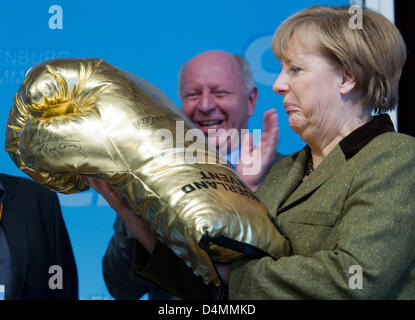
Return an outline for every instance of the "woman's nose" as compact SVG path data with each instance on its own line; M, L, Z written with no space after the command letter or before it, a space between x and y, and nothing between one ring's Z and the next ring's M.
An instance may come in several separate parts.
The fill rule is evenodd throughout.
M281 95L286 93L289 89L288 80L282 71L274 83L272 88L274 92Z

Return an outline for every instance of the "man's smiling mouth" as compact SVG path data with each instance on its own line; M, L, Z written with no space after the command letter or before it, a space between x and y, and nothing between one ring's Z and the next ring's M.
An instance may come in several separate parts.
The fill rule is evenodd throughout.
M208 121L197 121L197 124L202 127L205 128L215 128L220 125L223 121L224 120L210 120Z

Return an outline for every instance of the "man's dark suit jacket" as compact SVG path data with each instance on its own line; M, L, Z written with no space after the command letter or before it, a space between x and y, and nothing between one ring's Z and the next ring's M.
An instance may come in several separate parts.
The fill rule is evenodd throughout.
M1 223L7 238L13 265L13 277L10 295L5 297L10 300L55 299L78 299L78 281L76 267L72 249L66 228L63 220L57 195L42 186L27 179L0 174L0 180L5 189L5 195L3 213ZM49 268L54 265L62 266L63 284L63 289L49 289L49 280L56 272L49 273Z

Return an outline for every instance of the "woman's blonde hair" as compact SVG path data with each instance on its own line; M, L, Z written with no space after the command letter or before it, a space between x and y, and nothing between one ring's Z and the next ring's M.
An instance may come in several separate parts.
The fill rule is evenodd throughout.
M344 68L354 76L356 83L355 89L361 93L362 102L364 106L368 106L373 113L383 113L394 109L398 101L398 85L404 63L406 59L406 46L397 28L386 17L368 9L362 9L363 18L361 29L351 27L349 22L353 15L349 11L349 7L339 7L315 6L296 13L283 22L275 31L272 42L272 50L279 60L287 59L285 54L289 40L294 36L297 41L310 40L308 29L316 35L313 40L317 43L318 50L335 64Z

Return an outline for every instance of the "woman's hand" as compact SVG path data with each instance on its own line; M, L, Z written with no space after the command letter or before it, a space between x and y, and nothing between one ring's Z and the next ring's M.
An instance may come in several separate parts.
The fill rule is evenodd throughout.
M118 215L124 222L129 230L134 236L143 246L150 254L152 253L156 244L157 240L156 236L152 231L139 216L127 207L120 201L112 188L107 181L97 178L87 177L87 180L90 186L97 192L103 196L103 197L114 210Z

